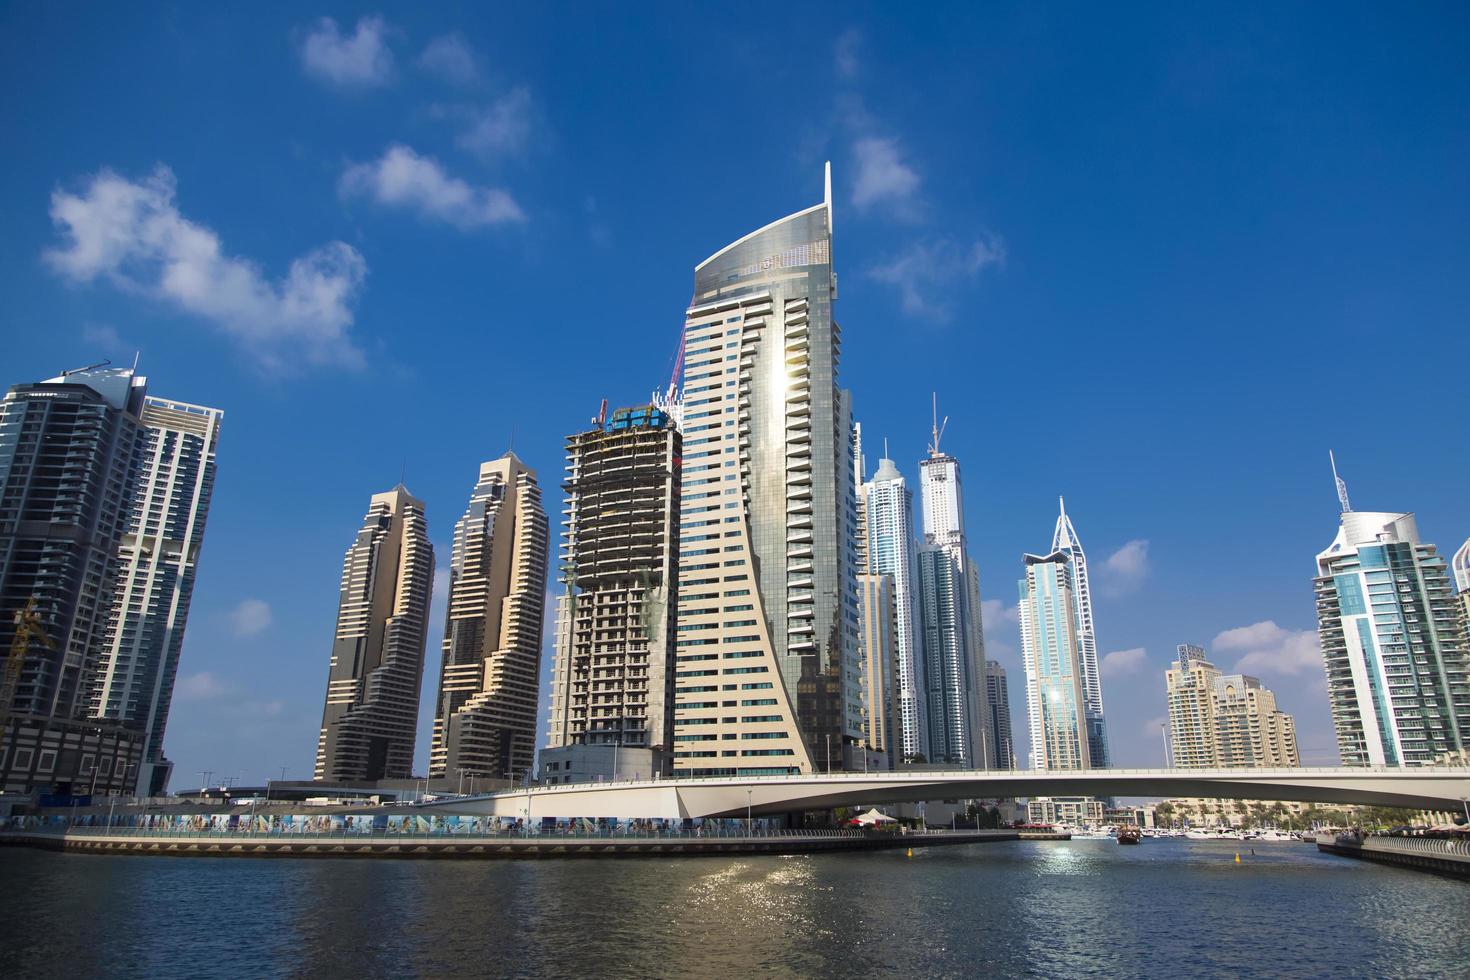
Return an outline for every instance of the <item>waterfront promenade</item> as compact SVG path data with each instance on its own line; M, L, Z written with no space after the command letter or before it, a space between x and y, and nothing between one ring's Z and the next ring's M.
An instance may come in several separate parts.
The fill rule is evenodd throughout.
M932 830L895 833L840 829L728 831L633 831L510 833L413 833L333 831L294 833L209 832L82 827L0 831L0 845L100 854L194 857L298 857L453 858L468 859L679 855L794 854L904 849L976 844L1035 839L1067 839L1067 834L1040 834L1010 830Z
M1318 849L1327 853L1380 863L1431 871L1470 880L1470 840L1427 836L1385 836L1375 835L1359 838L1341 834L1324 834L1317 837Z

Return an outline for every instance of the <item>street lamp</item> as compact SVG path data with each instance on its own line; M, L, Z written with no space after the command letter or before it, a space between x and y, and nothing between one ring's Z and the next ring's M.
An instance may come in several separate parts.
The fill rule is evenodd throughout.
M752 819L751 815L752 803L752 790L748 788L747 791L747 837L752 836Z
M826 771L829 775L831 772L830 749L830 733L826 733Z
M1463 796L1460 798L1465 809L1467 827L1470 827L1470 796Z

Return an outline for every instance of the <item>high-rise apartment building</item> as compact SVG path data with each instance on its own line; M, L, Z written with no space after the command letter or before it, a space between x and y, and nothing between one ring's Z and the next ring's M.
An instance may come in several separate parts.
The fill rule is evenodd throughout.
M1078 643L1085 698L1086 728L1093 767L1104 768L1109 765L1109 753L1102 694L1087 559L1075 529L1065 510L1064 500L1059 498L1059 515L1054 532L1052 550L1069 556Z
M929 455L919 463L922 505L923 539L917 556L919 573L918 605L921 640L925 665L930 761L973 767L985 767L988 755L984 723L984 655L977 570L967 554L960 469L957 459L938 450L940 430L936 421Z
M677 771L698 775L753 775L841 768L863 737L856 581L856 513L850 396L836 385L840 333L831 311L836 292L831 253L830 167L825 200L742 237L699 264L685 323L683 394L684 466L682 480L675 735Z
M1179 768L1295 767L1300 763L1293 717L1278 708L1273 692L1263 687L1257 678L1242 674L1225 675L1205 658L1203 648L1186 644L1179 647L1179 657L1165 674L1173 765Z
M139 443L147 439L142 420L147 381L130 370L96 367L69 372L44 382L13 386L0 404L0 655L8 658L0 690L0 789L12 792L114 792L132 789L142 760L143 733L126 725L89 718L98 670L107 656L107 627L117 589L118 551L129 528L137 482ZM8 659L21 622L31 623L19 659Z
M432 777L477 776L518 779L530 771L534 758L543 618L547 569L548 526L535 473L511 452L499 459L483 463L467 509L455 527L442 666L430 762Z
M1343 510L1334 543L1317 556L1316 599L1320 640L1341 761L1347 765L1420 765L1433 763L1438 756L1470 749L1470 655L1445 560L1432 544L1421 542L1413 514L1351 511L1339 480Z
M888 575L865 573L858 575L860 625L860 647L864 661L863 688L863 707L864 741L867 749L879 756L891 768L894 755L901 751L895 728L900 712L898 701L899 690L896 651L897 614L894 599L893 578Z
M1065 551L1055 551L1045 556L1025 554L1025 577L1019 582L1019 615L1023 661L1027 682L1027 705L1031 747L1031 768L1041 770L1092 769L1091 742L1088 736L1085 685L1077 623L1072 559Z
M618 410L593 429L570 436L566 442L567 467L562 576L551 701L549 751L543 752L542 769L561 765L555 750L582 745L612 745L648 754L641 771L666 770L673 746L674 615L679 529L680 434L668 415L653 405ZM700 522L702 526L719 526L719 517Z
M429 608L434 576L434 552L428 536L424 505L400 484L390 491L373 495L362 525L344 558L337 620L315 765L315 779L328 781L406 779L412 772Z
M989 768L1015 769L1016 765L1011 723L1007 675L1004 667L996 660L987 660L985 673L987 722L989 727L988 745L990 749Z
M926 690L925 662L917 605L918 572L911 491L892 460L884 457L872 479L864 485L863 491L869 572L890 577L895 614L894 637L894 667L897 678L895 729L892 748L895 763L922 758L928 761L930 752Z
M164 737L215 479L216 453L223 413L216 409L148 396L144 399L140 415L142 430L136 445L136 479L127 526L118 544L118 566L101 659L93 682L88 713L91 718L124 725L143 734L142 761L122 783L142 795L163 795L173 766L163 754Z

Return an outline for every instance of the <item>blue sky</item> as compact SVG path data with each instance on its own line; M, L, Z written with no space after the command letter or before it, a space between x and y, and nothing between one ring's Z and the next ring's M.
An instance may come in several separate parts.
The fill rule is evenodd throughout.
M1326 457L1333 447L1359 509L1416 510L1424 536L1448 551L1470 534L1466 316L1470 306L1470 13L1463 5L1178 7L1145 13L1065 7L709 5L464 6L89 9L10 4L1 15L0 320L8 385L138 349L155 393L225 409L220 472L167 741L180 786L205 769L257 779L309 773L320 717L341 558L372 494L406 478L426 503L441 565L480 461L514 446L551 487L560 479L561 439L595 413L601 397L631 403L666 383L697 261L750 230L820 199L822 161L833 160L843 383L852 388L871 448L884 436L911 479L927 442L931 390L950 419L944 447L963 461L971 548L981 570L991 654L1009 666L1017 730L1025 729L1014 607L1021 552L1046 549L1061 493L1093 563L1105 697L1118 764L1159 764L1164 671L1178 642L1205 643L1224 667L1244 663L1296 714L1307 762L1336 760L1313 630L1312 559L1333 537L1337 512ZM435 605L419 754L425 760L442 609Z

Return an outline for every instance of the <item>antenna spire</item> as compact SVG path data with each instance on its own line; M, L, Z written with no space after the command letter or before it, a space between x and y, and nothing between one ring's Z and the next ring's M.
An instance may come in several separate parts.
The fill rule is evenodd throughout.
M937 392L932 392L933 420L931 431L932 441L929 447L930 457L936 457L940 455L940 441L947 425L948 418L946 415L941 423L937 410Z
M1346 483L1338 474L1335 463L1335 456L1332 450L1329 450L1329 457L1337 493L1342 513L1352 513Z

